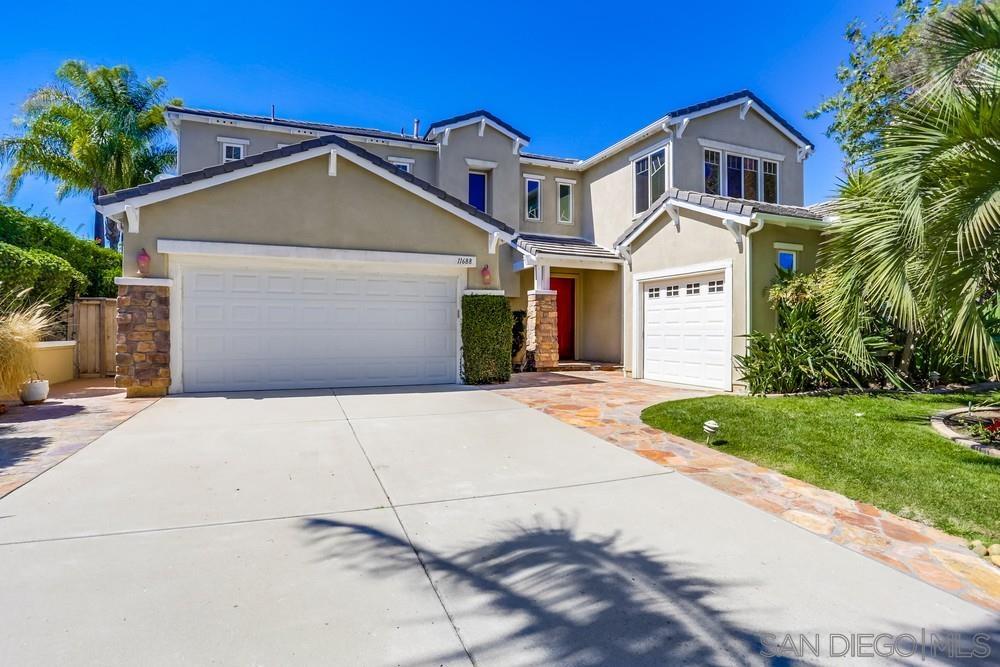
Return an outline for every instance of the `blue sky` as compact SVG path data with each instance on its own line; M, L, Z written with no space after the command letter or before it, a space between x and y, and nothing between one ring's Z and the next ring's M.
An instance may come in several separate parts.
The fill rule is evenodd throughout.
M818 150L806 163L806 203L829 196L842 169L838 147L824 136L827 119L805 120L804 113L838 88L833 73L849 51L842 37L846 23L856 16L869 25L893 10L892 0L802 2L746 1L567 4L555 3L468 3L428 6L413 3L245 2L237 13L226 3L96 3L44 3L13 3L4 9L6 24L24 29L7 31L0 45L0 132L11 132L10 122L27 92L47 81L60 62L73 57L101 64L129 63L143 76L166 76L170 93L192 106L265 114L275 103L279 116L398 130L419 116L423 123L485 107L533 137L529 151L585 158L676 107L750 87L815 143ZM38 211L46 210L71 230L86 234L93 216L87 197L55 201L53 183L27 181L12 203Z

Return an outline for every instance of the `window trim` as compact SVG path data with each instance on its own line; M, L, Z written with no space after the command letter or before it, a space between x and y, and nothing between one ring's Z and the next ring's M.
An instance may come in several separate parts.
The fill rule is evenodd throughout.
M412 158L390 156L386 158L388 162L400 170L410 174L413 174L413 166L416 161Z
M575 206L574 202L575 194L575 180L556 178L557 188L557 198L556 202L557 218L557 224L573 225L575 221ZM564 186L569 189L569 217L566 221L562 218L561 199L561 191Z
M543 218L543 179L533 175L525 174L523 179L524 187L524 216L526 221L542 223ZM528 187L531 182L538 183L538 217L530 217L529 212L528 198L529 192Z
M490 190L490 172L485 170L477 169L469 169L467 173L467 183L468 181L468 176L474 174L482 175L484 184L484 198L483 196L485 210L481 211L488 214L491 205ZM467 203L474 208L477 208L471 202L471 192L467 192L467 196L469 200Z
M758 198L747 201L781 204L781 170L783 162L775 159L761 157L752 153L757 151L753 151L746 153L725 150L712 146L703 146L703 176L702 191L708 193L704 177L705 151L711 150L720 153L720 196L746 199L742 192L739 198L728 193L728 160L730 156L745 159L756 160L758 164L757 179ZM774 163L776 167L776 202L766 202L762 198L764 191L764 162ZM741 178L745 171L741 161Z
M654 154L662 150L664 154L663 168L665 172L664 177L664 193L672 188L672 175L670 169L672 162L671 140L667 139L630 156L629 164L632 195L632 217L636 218L647 212L655 200L652 196L651 180L652 176L651 159L649 163L650 167L647 172L647 190L649 197L649 201L645 209L636 212L637 201L635 163L645 158L650 158Z
M711 151L719 155L719 161L717 165L719 184L719 192L717 196L723 196L723 192L725 188L724 178L723 172L725 156L725 151L712 147L703 147L702 152L702 175L703 179L702 186L702 192L713 195L716 193L708 193L707 184L707 175L705 172L705 165L708 164L707 159L707 152Z
M798 258L799 250L785 247L776 247L779 245L775 243L776 249L776 264L780 269L781 265L781 258L782 254L789 254L792 258L792 263L791 272L798 272Z
M225 141L226 142L221 142L222 164L238 161L244 159L246 156L246 147L249 142L242 142L238 143ZM231 158L227 159L226 152L228 148L238 149L240 156L237 158Z

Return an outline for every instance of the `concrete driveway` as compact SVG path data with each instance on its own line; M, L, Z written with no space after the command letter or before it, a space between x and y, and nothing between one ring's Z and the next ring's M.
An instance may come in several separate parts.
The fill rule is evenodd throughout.
M0 501L0 652L6 665L97 664L594 665L771 663L759 654L765 632L774 643L803 633L828 656L832 632L861 643L855 650L871 653L870 640L854 635L950 632L993 632L986 646L1000 656L996 616L493 392L460 387L255 393L165 398ZM913 648L905 637L896 646L902 653Z

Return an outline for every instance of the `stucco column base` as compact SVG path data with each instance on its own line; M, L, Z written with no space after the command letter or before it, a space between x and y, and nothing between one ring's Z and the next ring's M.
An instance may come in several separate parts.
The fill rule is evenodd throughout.
M170 353L169 286L132 285L119 285L117 305L116 371L115 382L116 387L125 388L127 398L165 396L170 383Z
M526 350L533 355L536 370L540 371L553 370L557 368L559 359L556 294L554 290L534 290L527 292L526 340Z

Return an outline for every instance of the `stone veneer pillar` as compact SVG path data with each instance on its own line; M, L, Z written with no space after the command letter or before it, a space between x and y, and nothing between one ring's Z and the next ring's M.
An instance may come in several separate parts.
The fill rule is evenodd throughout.
M532 290L527 292L526 337L526 351L533 355L536 370L542 371L556 369L559 359L556 295L555 290Z
M171 381L170 370L170 286L162 281L138 279L119 279L117 305L116 374L115 381L116 387L125 388L127 397L165 396Z

